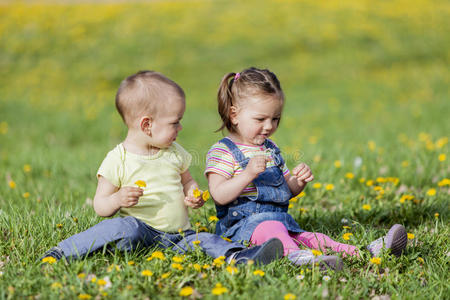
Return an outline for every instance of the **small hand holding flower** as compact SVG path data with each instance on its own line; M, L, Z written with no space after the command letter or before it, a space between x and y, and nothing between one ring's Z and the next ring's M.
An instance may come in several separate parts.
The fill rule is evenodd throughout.
M314 179L314 176L309 166L304 163L301 163L293 169L292 174L297 180L297 182L299 186L303 186Z
M186 206L196 209L201 207L203 206L205 202L202 197L203 191L199 190L197 187L190 192L189 192L187 196L185 196L184 202Z
M127 187L122 187L118 192L118 199L120 207L130 207L134 206L138 203L139 199L143 194L143 189L139 187L135 187L125 186Z
M250 159L245 169L245 173L246 171L252 178L253 179L257 177L260 173L264 172L266 168L266 164L269 159L264 155L256 155Z

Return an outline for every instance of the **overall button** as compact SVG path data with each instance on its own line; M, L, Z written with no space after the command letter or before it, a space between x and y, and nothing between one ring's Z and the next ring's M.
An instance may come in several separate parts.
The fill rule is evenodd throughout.
M235 210L232 214L233 216L237 216L238 214Z

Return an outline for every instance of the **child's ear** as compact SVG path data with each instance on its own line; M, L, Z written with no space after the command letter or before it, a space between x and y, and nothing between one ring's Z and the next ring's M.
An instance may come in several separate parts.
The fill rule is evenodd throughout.
M152 136L151 132L152 124L152 118L149 116L145 116L141 118L140 125L141 130L146 134L150 136Z
M238 108L235 106L231 106L229 110L229 114L230 120L233 125L237 125L237 121L236 116L237 116Z

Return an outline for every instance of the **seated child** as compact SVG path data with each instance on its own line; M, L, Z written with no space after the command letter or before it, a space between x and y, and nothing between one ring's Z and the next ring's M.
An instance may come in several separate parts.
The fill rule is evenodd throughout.
M336 242L326 235L318 232L305 232L288 212L289 199L301 192L314 177L309 167L302 162L290 171L287 167L279 149L269 138L277 130L282 114L284 95L277 77L271 71L250 68L238 73L228 73L223 77L218 94L218 110L223 123L220 129L228 129L228 135L213 145L208 153L205 173L208 179L210 192L216 204L218 221L216 227L216 233L237 242L244 241L259 245L272 238L278 238L283 243L285 256L296 265L301 265L318 263L323 267L338 269L342 268L342 262L337 255L326 255L315 257L311 251L300 249L301 246L323 250L330 249L343 255L360 255L356 246ZM378 256L383 247L389 249L393 255L400 255L406 246L407 236L405 228L399 223L391 228L386 236L371 243L368 248L373 256Z
M213 257L225 256L229 262L233 259L239 264L251 259L258 263L266 264L277 258L283 251L282 243L277 239L271 239L259 246L247 248L238 243L229 243L217 235L203 232L197 233L191 229L187 207L198 208L204 205L203 198L193 196L193 191L199 187L188 171L192 156L175 141L182 126L180 122L185 110L185 94L180 86L160 73L149 71L141 71L123 80L116 95L116 107L128 129L127 135L124 141L107 154L97 173L98 184L94 200L94 210L99 216L110 217L119 212L119 217L105 220L83 232L73 235L46 252L42 259L46 257L73 259L83 257L105 247L114 247L122 251L131 251L139 247L157 246L163 248L171 248L179 252L184 252L192 248L194 240L204 252Z

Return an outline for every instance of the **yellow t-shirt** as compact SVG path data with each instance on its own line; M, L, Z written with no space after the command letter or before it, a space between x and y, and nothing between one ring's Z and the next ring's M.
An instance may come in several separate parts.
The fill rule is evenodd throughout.
M181 183L181 174L188 170L192 156L178 144L174 142L171 146L165 149L160 149L158 153L148 156L139 155L131 153L125 150L122 144L117 145L113 150L109 152L99 168L97 174L102 176L119 188L126 186L136 186L135 182L142 179L146 184L143 195L141 196L137 205L127 208L121 208L119 212L120 216L132 216L146 223L156 229L167 232L176 232L180 229L185 230L190 229L187 207L184 204L184 196L183 187Z

